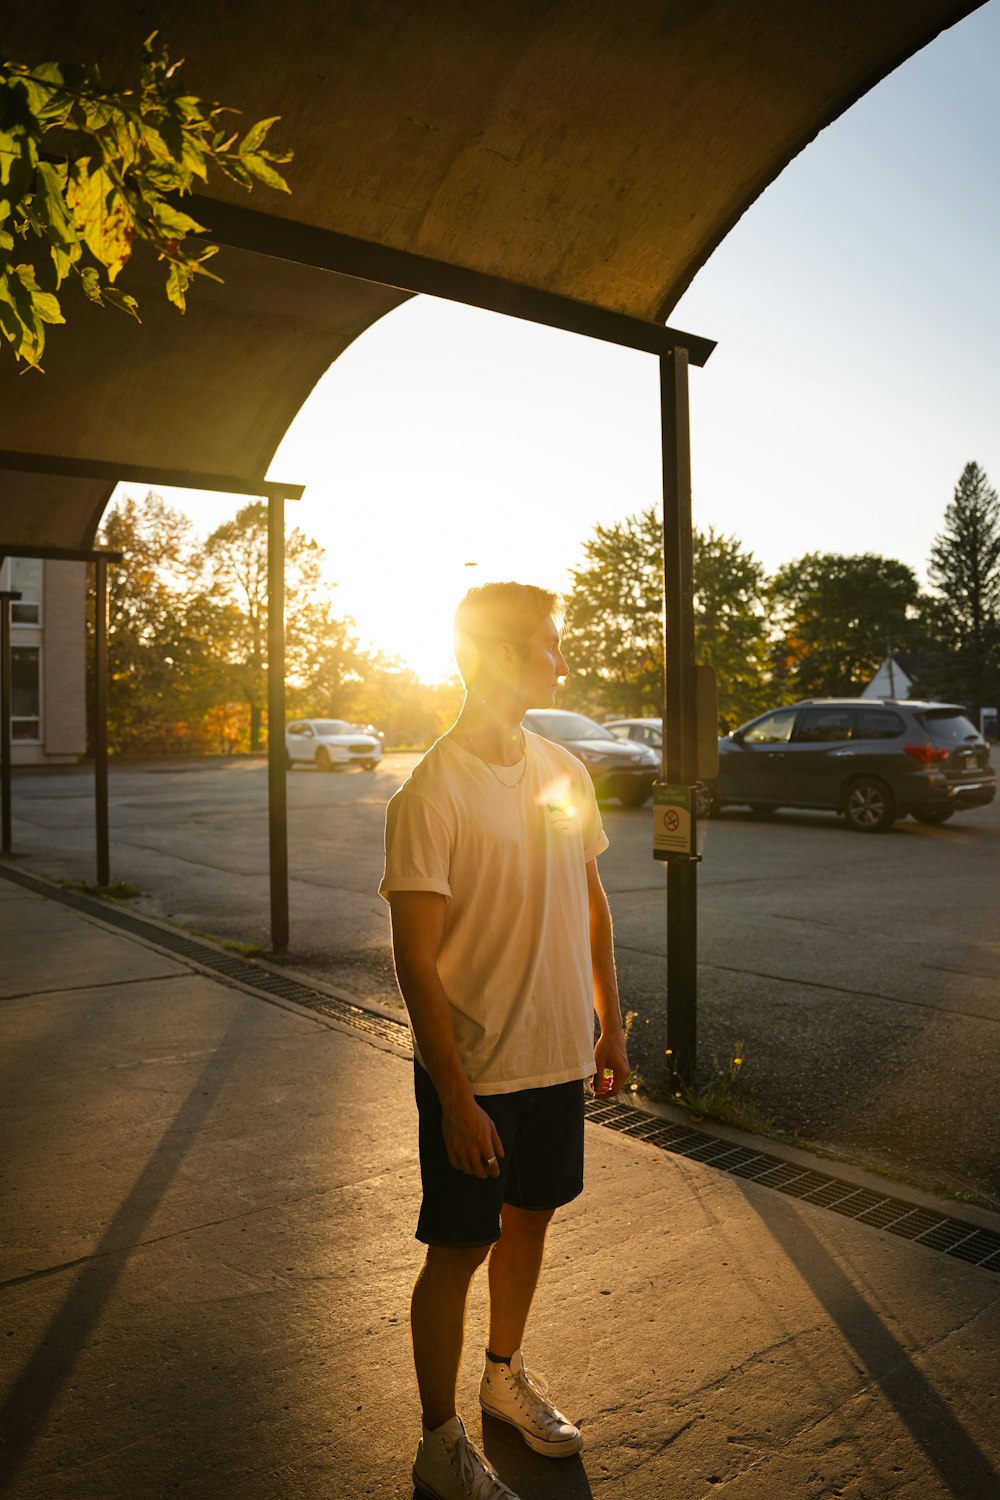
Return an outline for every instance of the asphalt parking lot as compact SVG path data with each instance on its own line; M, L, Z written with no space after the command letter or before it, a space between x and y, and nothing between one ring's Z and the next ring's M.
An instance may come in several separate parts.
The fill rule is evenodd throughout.
M844 1155L1000 1201L1000 933L997 926L1000 808L996 804L933 829L905 820L886 836L857 836L830 815L785 813L763 820L733 809L706 826L699 878L699 1022L702 1066L742 1055L745 1083L761 1113L783 1129ZM266 773L261 760L113 766L111 780L112 877L140 888L134 906L187 928L265 948L268 941ZM390 755L375 773L322 774L297 769L288 780L292 939L289 964L364 1002L395 1006L386 908L377 895L384 805L415 759ZM651 858L651 810L626 810L611 802L603 809L611 846L600 862L614 912L623 1001L635 1013L631 1060L653 1087L665 1086L665 870ZM92 777L77 770L14 777L15 864L69 882L94 880Z

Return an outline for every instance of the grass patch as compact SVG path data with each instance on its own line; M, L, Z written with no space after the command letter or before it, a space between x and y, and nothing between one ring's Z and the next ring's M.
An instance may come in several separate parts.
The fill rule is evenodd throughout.
M742 1042L736 1042L732 1058L723 1063L713 1054L710 1077L703 1083L687 1084L674 1070L672 1049L666 1049L665 1055L670 1071L669 1089L646 1086L637 1076L633 1088L653 1100L673 1103L688 1111L694 1124L706 1119L713 1119L753 1133L775 1137L779 1135L774 1116L764 1116L743 1082L744 1051Z
M271 951L267 948L261 946L224 938L212 933L198 929L178 929L188 931L191 935L205 939L227 950L248 958L271 958Z
M670 1083L666 1087L648 1081L636 1070L629 1076L630 1089L653 1102L671 1104L686 1111L692 1124L715 1120L746 1132L806 1151L819 1159L852 1166L892 1183L912 1187L948 1201L977 1207L994 1212L1000 1211L1000 1203L986 1195L953 1187L944 1181L874 1163L863 1157L850 1156L803 1138L797 1130L790 1132L777 1125L775 1115L764 1115L750 1093L744 1078L745 1053L742 1042L736 1042L732 1057L723 1063L713 1054L711 1075L703 1084L687 1085L674 1070L672 1049L665 1050L666 1062L670 1069ZM631 1010L625 1017L626 1039L638 1015Z
M84 881L75 881L60 880L56 882L61 888L71 891L75 891L117 903L125 902L137 898L143 894L141 889L124 880L120 880L104 886Z

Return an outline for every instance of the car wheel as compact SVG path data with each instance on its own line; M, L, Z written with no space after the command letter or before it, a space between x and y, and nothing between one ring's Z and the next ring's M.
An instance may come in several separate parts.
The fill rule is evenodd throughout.
M624 807L641 807L648 801L652 788L639 782L622 787L618 793L619 799Z
M369 760L361 763L363 771L374 771L376 767L376 761Z
M317 770L324 772L331 770L331 759L328 751L325 747L321 746L317 750L315 756L315 763Z
M919 822L930 825L942 824L950 819L954 815L955 808L935 809L913 810L912 817Z
M875 833L888 831L895 821L895 809L892 795L885 783L875 778L859 778L849 785L846 792L843 809L849 826L859 832Z

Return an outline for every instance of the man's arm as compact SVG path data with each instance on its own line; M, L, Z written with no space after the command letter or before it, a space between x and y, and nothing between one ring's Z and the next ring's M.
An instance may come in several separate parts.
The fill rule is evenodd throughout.
M390 892L393 951L397 981L410 1017L421 1058L433 1082L442 1105L444 1138L451 1166L481 1178L500 1175L497 1162L487 1165L489 1158L502 1158L505 1153L491 1117L477 1104L457 1052L448 999L438 973L437 956L443 931L446 897L433 891Z
M619 1093L630 1071L624 1036L614 959L612 921L606 894L599 875L595 858L586 863L588 895L590 942L593 979L594 1006L600 1029L600 1035L595 1047L595 1063L594 1092L597 1097L605 1097ZM606 1079L603 1075L605 1069L613 1069L613 1077Z

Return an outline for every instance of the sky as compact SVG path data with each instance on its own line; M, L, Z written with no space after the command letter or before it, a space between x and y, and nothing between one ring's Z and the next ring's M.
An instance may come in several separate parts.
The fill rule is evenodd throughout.
M708 364L690 376L694 524L734 535L771 571L809 551L879 554L906 562L920 578L963 466L974 459L1000 484L1000 88L1000 0L992 0L893 73L816 139L759 198L703 268L669 319L673 326L719 340ZM336 612L354 617L363 642L405 660L430 681L450 674L453 605L471 583L511 577L565 590L591 530L660 503L658 371L655 357L421 296L389 314L352 345L320 380L276 452L268 477L308 486L287 517L323 545ZM165 491L204 534L234 512L234 498Z

